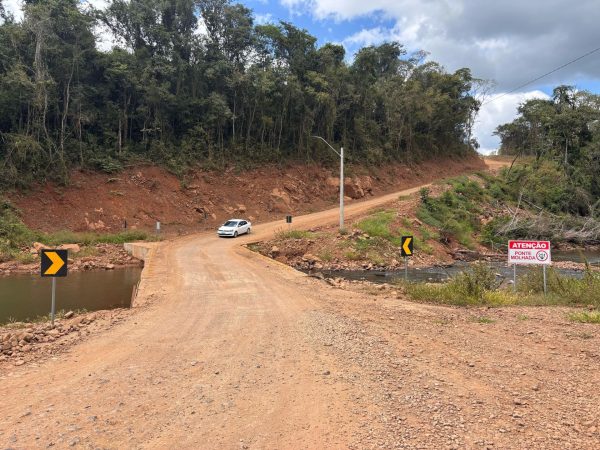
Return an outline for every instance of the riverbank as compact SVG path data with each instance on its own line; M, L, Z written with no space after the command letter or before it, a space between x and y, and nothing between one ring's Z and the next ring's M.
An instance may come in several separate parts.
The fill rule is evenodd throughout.
M69 271L73 272L104 269L105 270L112 270L125 267L143 267L143 261L131 255L124 249L122 244L99 243L94 245L83 245L73 244L61 245L51 248L64 248L69 250ZM38 274L40 269L39 253L42 249L51 247L38 243L34 243L30 249L24 250L20 253L19 259L15 259L7 262L0 263L0 276L4 275L29 273L30 274Z
M0 326L0 374L10 371L10 367L19 366L29 363L39 362L45 359L52 358L64 352L71 346L81 342L91 335L108 329L121 322L131 314L131 309L116 309L91 312L76 313L72 311L59 315L55 321L55 327L51 326L49 318L44 318L44 322L16 322Z

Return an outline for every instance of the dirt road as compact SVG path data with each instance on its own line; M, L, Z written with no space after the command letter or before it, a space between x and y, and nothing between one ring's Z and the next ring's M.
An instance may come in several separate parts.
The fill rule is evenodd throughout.
M54 360L0 374L0 447L19 449L42 448L204 448L436 448L598 448L600 360L596 328L566 323L564 311L535 309L480 311L414 305L397 298L393 293L374 295L338 290L239 247L241 243L270 236L285 224L278 222L255 227L253 236L219 240L213 233L187 237L161 246L145 271L138 313L104 333L91 338ZM337 220L337 209L294 218L298 229ZM419 189L415 188L347 207L348 217ZM496 322L483 324L470 319L484 313Z

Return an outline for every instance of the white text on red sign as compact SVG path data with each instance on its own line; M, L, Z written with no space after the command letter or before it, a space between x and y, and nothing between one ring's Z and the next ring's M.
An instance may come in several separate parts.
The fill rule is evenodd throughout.
M551 243L548 241L509 241L508 250L508 261L509 265L516 264L520 265L524 264L547 265L551 265Z

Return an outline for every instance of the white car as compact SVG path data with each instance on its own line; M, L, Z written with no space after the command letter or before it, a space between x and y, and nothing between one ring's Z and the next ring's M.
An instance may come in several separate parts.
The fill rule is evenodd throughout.
M228 236L232 237L236 237L242 234L250 234L251 230L251 222L241 219L231 219L226 222L218 229L217 234L221 237Z

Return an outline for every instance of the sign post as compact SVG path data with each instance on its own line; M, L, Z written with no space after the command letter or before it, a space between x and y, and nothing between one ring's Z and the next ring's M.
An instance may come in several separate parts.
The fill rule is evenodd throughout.
M158 220L156 223L156 233L159 234L160 234L161 226L161 224Z
M292 221L292 217L291 215L287 215L286 218L286 222L288 225L288 232L291 228Z
M66 277L68 273L68 250L56 250L44 249L41 253L41 263L40 272L42 278L50 277L52 278L51 317L51 323L54 327L56 308L56 277Z
M551 265L551 245L550 241L514 241L510 240L508 246L508 265L514 265L514 287L516 290L516 265L543 265L543 275L544 295L547 295L547 285L546 266Z
M405 269L405 280L408 281L408 257L413 255L413 251L414 241L413 236L403 236L401 239L401 255L404 259Z

